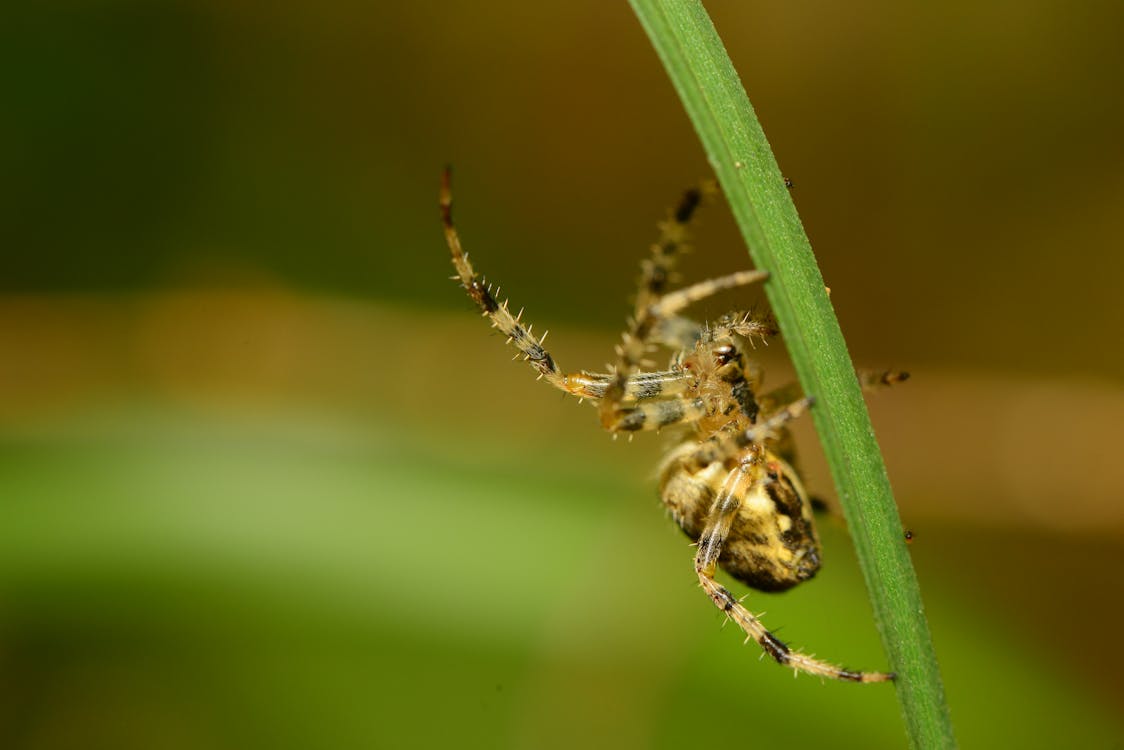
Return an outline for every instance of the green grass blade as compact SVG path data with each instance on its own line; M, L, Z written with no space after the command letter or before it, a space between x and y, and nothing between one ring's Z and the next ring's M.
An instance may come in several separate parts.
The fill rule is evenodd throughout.
M765 288L805 392L815 396L814 421L822 441L871 598L876 619L890 663L899 676L895 683L911 744L918 749L955 747L948 710L915 575L903 538L902 528L881 456L849 355L811 248L774 157L738 77L706 11L698 0L630 0L683 102L729 202L756 266L772 273Z

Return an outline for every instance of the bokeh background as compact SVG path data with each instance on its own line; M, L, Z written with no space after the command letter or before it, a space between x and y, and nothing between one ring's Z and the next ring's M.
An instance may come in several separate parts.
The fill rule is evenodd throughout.
M721 741L765 747L905 745L892 688L795 680L742 642L696 588L689 547L655 500L652 473L665 437L613 442L597 429L593 413L536 383L452 282L435 203L441 165L455 163L458 224L477 264L526 310L565 368L601 367L623 322L638 261L680 190L709 174L699 145L648 42L624 2L362 3L63 0L0 9L0 473L0 746L7 748L666 747ZM872 3L710 2L710 8L787 176L857 363L910 369L913 381L870 401L918 571L959 737L965 747L1124 747L1124 653L1119 647L1124 576L1124 471L1121 467L1124 190L1124 4L1092 1ZM886 666L842 522L830 515L821 523L827 564L818 578L785 595L751 594L750 606L789 642L856 668ZM685 274L694 281L748 264L728 210L719 200L703 212ZM833 493L812 431L798 427L809 485L830 501ZM773 385L791 378L782 343L760 351ZM702 317L763 301L752 291L701 306Z

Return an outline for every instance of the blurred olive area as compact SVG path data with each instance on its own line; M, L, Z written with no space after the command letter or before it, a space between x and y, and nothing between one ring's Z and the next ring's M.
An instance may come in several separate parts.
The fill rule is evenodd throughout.
M590 410L539 384L452 281L435 200L442 166L455 164L456 219L474 261L527 316L565 369L602 369L620 335L639 261L680 191L709 175L705 158L660 64L626 3L248 3L75 0L0 9L0 254L0 748L680 747L710 740L766 747L905 747L892 686L822 683L763 661L698 591L688 541L665 516L654 493L654 470L671 435L611 441ZM869 398L920 581L958 737L964 747L1123 747L1124 471L1122 465L1124 276L1124 4L1036 0L933 5L707 3L774 148L812 241L853 356L859 366L907 368L913 379ZM815 579L783 595L750 594L746 604L788 643L854 669L887 667L843 522L831 509L820 521L826 565ZM717 199L702 210L682 275L692 282L748 264L728 209ZM810 423L795 427L807 485L834 508L832 487ZM765 304L753 288L698 305L699 318ZM756 350L772 386L792 379L781 340Z

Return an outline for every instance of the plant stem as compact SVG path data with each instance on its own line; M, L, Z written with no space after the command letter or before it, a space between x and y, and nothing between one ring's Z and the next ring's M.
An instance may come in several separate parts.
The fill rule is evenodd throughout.
M947 748L955 746L948 709L914 570L904 543L903 532L886 473L851 360L811 248L780 171L747 96L706 11L698 0L630 0L683 102L729 202L755 265L771 273L765 288L805 392L817 397L813 413L872 601L876 621L890 662L897 674L896 687L908 734L914 748Z

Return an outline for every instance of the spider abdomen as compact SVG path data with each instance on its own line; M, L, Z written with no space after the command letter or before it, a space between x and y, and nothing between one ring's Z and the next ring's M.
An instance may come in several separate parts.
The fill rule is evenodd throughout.
M751 480L739 485L738 496L724 502L736 502L738 508L732 517L730 530L719 558L719 565L735 578L756 589L764 591L782 591L814 576L821 563L819 544L812 521L810 505L802 488L788 464L766 452L761 467L750 467ZM715 463L694 471L675 457L681 452L675 450L664 465L660 480L660 496L672 516L692 541L698 540L731 471L725 464Z

